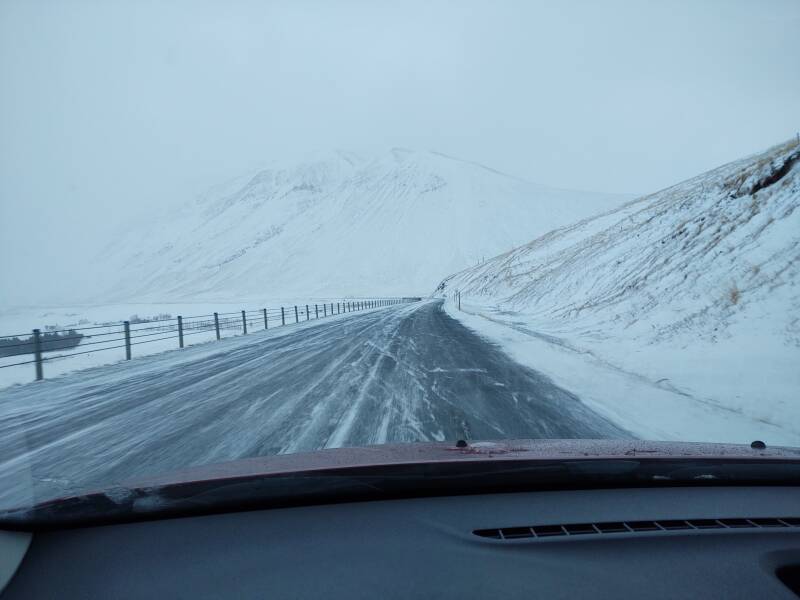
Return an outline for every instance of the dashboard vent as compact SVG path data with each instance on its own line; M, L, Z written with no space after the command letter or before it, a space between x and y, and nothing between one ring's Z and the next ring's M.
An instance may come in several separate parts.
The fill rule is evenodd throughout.
M745 518L629 521L525 526L474 530L472 534L485 538L504 540L510 540L526 538L542 538L599 534L619 534L641 532L658 532L680 530L739 529L752 528L785 528L789 527L800 528L800 518L790 517L780 518Z

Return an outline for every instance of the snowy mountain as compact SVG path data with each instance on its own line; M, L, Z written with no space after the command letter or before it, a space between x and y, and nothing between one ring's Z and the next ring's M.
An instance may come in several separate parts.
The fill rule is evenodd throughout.
M426 294L445 273L457 271L557 227L608 209L628 199L624 196L550 189L478 165L435 153L394 149L373 161L340 152L299 165L270 168L212 191L200 199L153 221L143 228L134 228L104 252L100 261L113 285L105 299L148 301L205 300L351 294Z
M601 215L552 231L517 249L449 277L439 287L447 294L459 289L468 311L551 343L668 390L768 426L780 428L800 440L800 407L796 395L800 380L800 146L795 140L724 166ZM662 438L670 434L670 414L644 402L638 407L629 406L621 396L631 394L614 387L604 396L595 390L594 397L611 414L626 420L634 428ZM568 378L555 364L552 376Z

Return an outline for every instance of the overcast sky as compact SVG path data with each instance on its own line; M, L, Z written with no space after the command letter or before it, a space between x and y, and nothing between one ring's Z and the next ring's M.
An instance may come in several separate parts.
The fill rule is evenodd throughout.
M393 146L437 150L548 185L600 191L647 193L786 139L800 129L799 2L795 0L646 2L548 1L287 1L149 2L0 0L0 303L41 302L98 247L111 226L142 213L192 197L209 186L273 160L337 148L375 154Z

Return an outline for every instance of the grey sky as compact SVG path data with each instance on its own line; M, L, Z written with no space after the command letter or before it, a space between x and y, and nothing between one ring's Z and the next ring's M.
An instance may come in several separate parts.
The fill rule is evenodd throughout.
M603 191L650 192L787 138L800 128L800 69L797 61L800 1L578 2L287 1L149 2L0 0L0 303L45 302L107 234L108 228L136 215L190 197L209 186L269 161L337 147L373 154L394 146L439 150L552 186Z

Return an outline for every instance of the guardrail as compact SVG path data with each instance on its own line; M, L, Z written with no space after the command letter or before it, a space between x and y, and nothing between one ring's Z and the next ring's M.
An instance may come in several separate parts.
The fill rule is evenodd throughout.
M31 334L0 335L0 359L32 355L34 358L0 365L0 369L30 364L34 364L36 380L44 379L44 362L66 359L79 355L116 350L124 351L125 360L131 360L134 346L173 339L177 342L177 348L185 348L187 337L213 332L217 341L223 338L223 332L234 330L244 335L257 330L263 330L341 314L417 301L421 299L416 297L374 298L334 302L283 306L231 312L215 312L211 314L113 322L90 326L44 331L33 329ZM65 351L49 356L45 353Z

